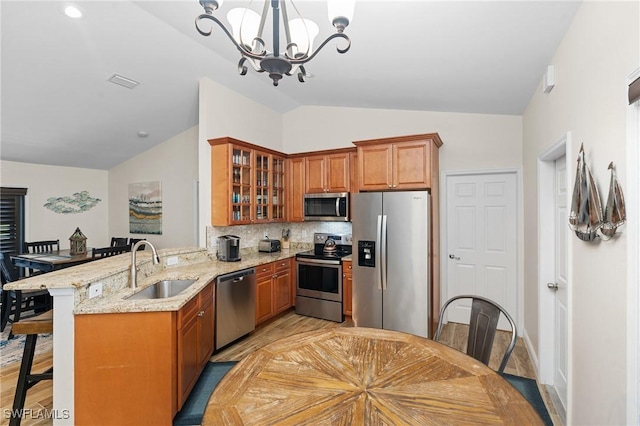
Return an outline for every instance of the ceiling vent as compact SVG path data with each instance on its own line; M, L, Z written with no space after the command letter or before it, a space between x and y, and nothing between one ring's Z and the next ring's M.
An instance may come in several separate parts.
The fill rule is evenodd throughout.
M116 73L114 73L108 77L107 80L115 84L131 89L135 88L140 83L134 80L123 76Z

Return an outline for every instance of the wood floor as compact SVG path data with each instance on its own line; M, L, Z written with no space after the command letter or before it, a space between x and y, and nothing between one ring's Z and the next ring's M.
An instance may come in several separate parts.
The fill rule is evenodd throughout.
M297 315L290 311L258 328L249 336L214 354L210 360L219 361L241 360L248 354L269 343L284 337L308 331L334 327L348 327L354 325L349 317L344 323L338 323ZM51 425L52 421L45 418L46 410L52 410L52 384L48 381L38 383L28 391L25 405L25 409L31 409L34 417L40 414L40 418L27 418L22 421L22 425ZM8 425L8 411L12 405L20 363L16 362L0 369L0 400L1 406L0 425ZM535 374L526 349L521 339L519 338L505 371L507 373L535 379ZM450 323L445 326L440 341L459 350L465 351L467 333L466 326L458 324ZM508 334L498 332L490 364L493 369L497 369L500 360L508 344ZM44 371L52 365L52 353L48 352L35 357L33 372ZM555 425L562 425L551 403L548 395L543 388L542 393Z

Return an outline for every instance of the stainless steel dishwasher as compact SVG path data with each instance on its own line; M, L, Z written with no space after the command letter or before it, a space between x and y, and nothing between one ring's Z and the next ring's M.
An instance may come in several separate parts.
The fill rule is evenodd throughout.
M219 349L254 330L255 322L256 277L254 268L250 268L219 276L216 280L216 300L215 350Z

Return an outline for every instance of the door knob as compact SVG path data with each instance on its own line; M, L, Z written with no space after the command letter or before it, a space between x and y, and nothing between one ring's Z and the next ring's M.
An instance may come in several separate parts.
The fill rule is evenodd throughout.
M557 283L547 283L547 287L550 289L557 291L558 289L559 288Z
M460 260L460 257L458 257L453 254L449 254L449 258L452 259L456 260Z

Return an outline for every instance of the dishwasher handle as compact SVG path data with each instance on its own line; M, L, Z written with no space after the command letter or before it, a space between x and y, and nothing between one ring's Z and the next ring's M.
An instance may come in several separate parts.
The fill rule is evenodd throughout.
M242 281L246 277L250 275L255 275L255 268L250 268L238 271L227 274L221 275L216 278L216 284L230 281L234 282L238 282Z

